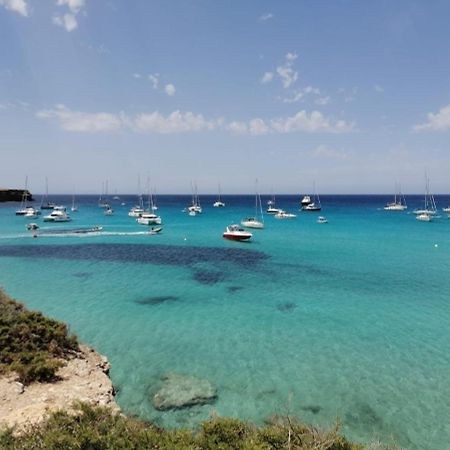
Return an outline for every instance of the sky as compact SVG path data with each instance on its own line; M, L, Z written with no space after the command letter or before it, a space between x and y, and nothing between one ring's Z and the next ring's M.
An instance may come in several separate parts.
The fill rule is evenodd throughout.
M26 176L32 193L43 193L47 176L50 193L99 193L106 179L111 192L137 193L138 179L147 180L158 193L191 193L191 182L197 182L199 193L216 193L219 182L223 193L254 193L256 178L261 192L292 193L311 193L314 184L318 193L393 193L397 182L405 193L423 193L427 172L433 193L450 193L450 2L446 0L419 1L359 0L211 1L207 0L0 0L0 187L23 188Z

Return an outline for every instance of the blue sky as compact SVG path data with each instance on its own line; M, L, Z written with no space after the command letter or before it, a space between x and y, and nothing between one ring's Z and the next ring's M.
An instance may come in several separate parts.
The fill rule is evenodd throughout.
M55 0L0 0L0 187L21 187L27 174L31 191L43 192L47 175L51 192L99 193L103 180L109 180L110 189L129 194L136 192L138 175L149 178L159 193L189 193L191 180L197 181L200 193L215 193L219 181L225 193L253 192L256 177L263 191L285 193L311 192L314 181L321 193L389 193L400 182L405 193L421 193L424 189L424 172L429 173L433 192L450 193L450 1L279 1Z

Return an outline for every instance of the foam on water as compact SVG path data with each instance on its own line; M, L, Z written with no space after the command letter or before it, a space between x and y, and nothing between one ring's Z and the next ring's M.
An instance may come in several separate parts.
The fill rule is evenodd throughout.
M81 242L78 236L28 238L11 236L21 234L26 220L13 215L14 205L0 206L0 282L8 292L35 308L70 324L71 331L109 357L112 363L111 377L118 390L118 400L124 411L169 426L192 426L215 410L221 415L235 416L260 422L273 413L295 413L308 422L331 425L339 417L349 438L367 442L376 436L387 441L392 434L404 448L443 449L450 440L450 406L447 401L450 393L450 305L447 297L450 287L450 221L443 218L427 225L416 221L413 215L377 210L389 199L372 197L323 197L328 226L316 224L317 214L302 213L293 221L278 221L266 215L266 229L254 231L254 242L247 245L222 240L221 234L226 225L237 222L252 212L254 197L226 198L226 209L204 208L204 214L193 218L180 212L189 199L160 197L160 210L164 223L164 233L150 237L127 215L128 207L114 206L115 216L106 218L90 198L79 199L80 212L73 215L76 226L104 226L102 233ZM158 412L150 401L164 373L177 372L209 379L218 389L217 403L176 411ZM279 198L279 206L294 212L298 198Z

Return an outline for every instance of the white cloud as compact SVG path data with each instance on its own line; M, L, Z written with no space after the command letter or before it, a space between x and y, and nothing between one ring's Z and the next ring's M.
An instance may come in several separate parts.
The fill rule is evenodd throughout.
M73 132L86 132L91 133L100 132L115 131L121 128L122 124L122 118L118 115L107 113L89 113L77 111L73 111L62 105L56 105L55 109L42 110L37 112L36 116L41 119L56 119L59 123L62 129Z
M268 83L273 80L274 75L273 72L265 72L261 79L261 83L264 84Z
M157 74L150 74L149 73L148 78L151 82L154 90L158 89L159 81L159 74L155 73Z
M81 11L81 9L85 7L86 3L86 0L57 0L56 4L59 6L63 6L66 5L74 15Z
M428 113L427 115L428 121L422 124L415 125L413 128L414 131L445 131L450 129L450 105L441 108L438 113Z
M297 60L298 56L296 53L289 52L285 55L285 59L284 63L276 67L274 71L269 71L265 72L260 81L263 84L267 83L273 80L275 76L280 80L285 90L295 84L298 79L298 73L293 67L295 61Z
M354 130L354 124L341 120L333 121L327 118L321 113L318 111L312 111L309 115L304 109L293 116L285 118L272 119L271 123L271 127L276 131L280 133L301 132L314 133L318 132L327 133L340 133L349 132Z
M321 95L320 89L311 86L307 86L299 90L294 90L294 95L291 97L286 98L282 99L283 103L294 103L302 100L308 95L317 95L315 96Z
M315 100L315 103L318 105L323 106L329 104L331 100L329 96L325 96L327 97L321 97Z
M258 118L251 119L247 122L239 121L226 122L222 119L207 119L201 114L195 114L191 112L182 112L177 110L165 116L157 111L129 116L124 113L117 114L104 112L96 113L89 113L78 111L73 111L63 105L56 105L55 108L38 111L35 116L40 119L56 121L63 130L74 132L84 132L89 133L118 131L122 129L127 129L134 132L147 133L167 134L219 130L229 131L235 134L246 134L255 136L276 133L306 132L311 133L339 133L350 132L354 130L354 124L341 120L336 121L323 116L320 112L314 111L309 114L304 110L291 117L265 120Z
M318 158L333 159L346 159L348 156L345 152L329 147L325 145L320 145L314 149L312 153L313 156Z
M225 128L233 133L238 134L245 134L248 132L248 128L246 123L237 121L230 122L232 123L227 124Z
M293 53L286 53L286 60L284 64L276 68L276 71L280 78L284 88L288 88L296 82L298 78L298 73L293 68L293 62L297 59L297 55Z
M297 54L288 52L286 55L287 62L288 61L295 61L298 57L298 55Z
M375 85L374 86L374 90L377 92L382 93L384 92L384 88L381 86L377 84Z
M86 0L56 0L56 5L59 7L67 7L68 11L67 13L63 14L58 13L54 15L52 21L54 24L63 28L68 32L74 31L78 26L77 15L85 8L86 4Z
M267 134L270 130L269 128L263 120L259 118L255 118L255 119L250 120L248 129L250 134L255 135L262 135Z
M170 96L173 96L175 94L176 90L174 85L170 83L168 84L166 84L165 89L166 94Z
M267 13L265 14L264 14L259 17L259 21L260 21L264 22L273 18L275 16L271 13Z
M162 134L166 134L188 132L193 132L213 130L217 127L217 122L206 120L201 114L195 115L194 113L190 112L183 113L177 110L165 117L156 111L149 114L140 114L131 120L132 128L136 131Z
M67 13L69 14L59 15L55 15L52 20L55 25L62 27L66 29L66 31L70 32L74 30L78 27L78 23L76 19L75 15L71 14Z
M0 0L0 6L4 6L7 10L10 10L19 14L25 17L27 17L29 14L28 6L25 0Z

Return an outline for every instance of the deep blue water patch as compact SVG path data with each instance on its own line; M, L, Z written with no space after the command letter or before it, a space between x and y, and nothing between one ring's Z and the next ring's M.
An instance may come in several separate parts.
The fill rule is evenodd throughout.
M94 274L91 272L76 272L72 274L72 275L77 278L84 279L90 278Z
M229 293L234 293L239 291L245 288L242 286L230 286L226 288Z
M157 305L169 302L171 302L179 300L179 297L171 295L166 295L168 296L154 296L135 300L135 303L142 305Z
M297 306L298 305L292 302L285 302L277 305L277 309L282 312L292 312Z
M225 281L226 277L223 272L218 272L207 270L196 270L193 275L193 279L199 283L205 285L213 285Z
M166 245L118 244L77 244L75 245L14 245L0 246L0 256L9 257L38 258L45 258L75 260L90 260L111 261L180 266L190 266L200 263L218 264L223 263L230 263L241 268L254 267L264 260L268 259L268 255L262 252L253 250L207 247L174 246Z

